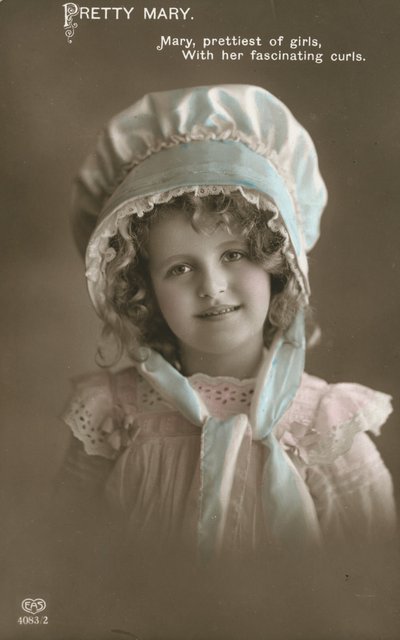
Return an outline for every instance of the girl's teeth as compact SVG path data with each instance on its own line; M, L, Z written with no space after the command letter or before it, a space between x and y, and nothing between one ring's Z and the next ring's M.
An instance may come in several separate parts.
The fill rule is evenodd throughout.
M212 316L220 315L223 314L228 313L234 310L234 307L230 307L221 310L217 310L214 312L209 312L205 314L204 313L205 317Z

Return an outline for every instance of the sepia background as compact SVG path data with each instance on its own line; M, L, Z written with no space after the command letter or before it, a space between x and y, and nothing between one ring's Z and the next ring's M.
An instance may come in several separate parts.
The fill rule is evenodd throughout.
M135 6L136 20L80 21L70 45L64 33L62 2L51 0L4 0L0 3L1 91L1 313L2 335L1 368L1 503L8 560L18 568L20 592L9 593L3 621L6 639L23 637L15 624L17 605L23 597L24 568L19 566L18 535L34 520L49 497L53 479L64 454L68 433L58 419L70 392L70 378L97 367L94 363L99 327L87 295L82 262L74 246L69 227L70 192L74 176L107 119L148 92L194 85L221 83L248 83L263 86L284 101L314 138L329 193L329 203L322 220L322 237L310 256L312 302L322 333L321 344L309 353L307 370L330 381L358 382L392 394L397 408L400 373L399 334L399 107L400 89L398 29L400 14L399 0L194 0L174 5L191 7L194 20L187 22L145 22L141 19L143 2L79 2L83 6ZM222 62L217 51L213 61L184 61L178 47L159 53L154 49L162 34L180 37L205 36L318 37L322 43L326 62ZM376 443L391 472L398 496L400 440L398 415L391 417ZM362 63L330 63L329 52L361 52L367 60ZM395 610L383 625L382 638L396 638ZM174 6L154 1L145 6ZM354 637L358 637L359 623L354 620Z

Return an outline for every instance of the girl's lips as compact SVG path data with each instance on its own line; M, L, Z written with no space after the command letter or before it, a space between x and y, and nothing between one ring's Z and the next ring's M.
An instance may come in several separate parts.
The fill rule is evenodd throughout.
M219 306L212 307L208 309L202 313L197 315L198 318L207 320L221 318L227 315L240 309L240 305L217 305Z

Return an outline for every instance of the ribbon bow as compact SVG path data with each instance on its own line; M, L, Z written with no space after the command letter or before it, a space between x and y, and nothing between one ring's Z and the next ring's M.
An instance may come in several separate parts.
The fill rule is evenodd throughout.
M198 525L198 546L202 557L209 557L221 550L229 516L229 503L234 483L239 481L241 496L245 490L247 469L238 474L237 469L240 449L253 439L259 441L268 448L269 454L264 465L262 484L262 500L267 530L272 541L284 545L307 546L319 543L320 532L314 504L306 486L295 466L274 435L274 428L291 403L300 384L304 363L305 344L303 315L299 313L286 333L278 335L270 350L266 352L257 380L255 391L250 409L250 421L244 413L221 420L209 415L206 407L187 379L157 353L150 349L143 350L146 359L137 366L140 372L167 402L182 414L192 423L202 428L200 507ZM240 515L237 511L234 515L237 526Z

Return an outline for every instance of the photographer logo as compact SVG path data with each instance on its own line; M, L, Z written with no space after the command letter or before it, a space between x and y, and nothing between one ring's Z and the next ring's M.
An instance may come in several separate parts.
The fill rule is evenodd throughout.
M46 609L46 603L44 599L40 598L25 598L21 604L22 609L27 613L32 615L36 615L40 613Z

